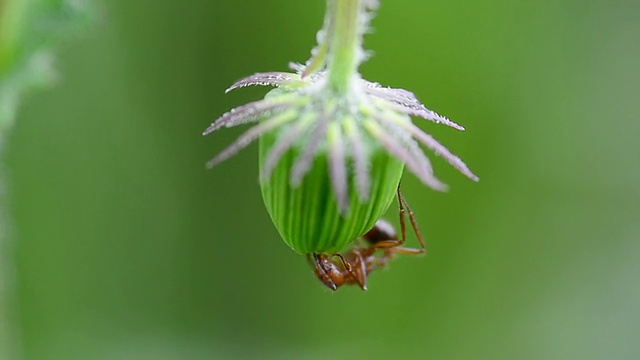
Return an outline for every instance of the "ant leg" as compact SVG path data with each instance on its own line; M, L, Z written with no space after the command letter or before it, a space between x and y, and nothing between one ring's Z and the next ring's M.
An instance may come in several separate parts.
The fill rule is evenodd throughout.
M400 192L398 188L398 193L399 201L401 201L404 205L404 207L408 210L408 214L413 230L421 245L421 247L424 251L422 252L426 252L426 245L423 237L418 227L414 212L413 211L408 203L404 197Z
M397 247L393 247L391 248L387 248L386 250L395 254L414 255L418 255L426 253L425 249L419 248L421 249L413 248Z
M399 245L403 244L406 240L406 234L405 213L405 208L404 204L406 204L406 202L400 191L400 185L399 183L397 190L397 197L399 209L399 219L401 230L401 244L399 244Z
M333 281L322 264L322 262L324 259L324 255L316 254L318 253L313 253L313 258L315 266L315 272L319 279L327 286L332 290L335 291L337 290L337 285Z
M418 255L426 252L426 247L422 236L417 226L417 223L415 219L415 215L398 187L397 194L399 209L399 219L401 230L401 239L391 239L378 241L370 246L373 248L379 248L397 254ZM413 229L421 245L421 249L409 248L400 247L406 242L406 230L405 215L408 209L408 215Z
M356 262L360 266L354 269L353 270L351 263L348 262L344 256L338 253L332 255L338 257L349 274L363 290L367 290L366 283L366 275L367 277L366 269L366 265L364 260L362 256L359 251L353 250L353 253L356 257Z

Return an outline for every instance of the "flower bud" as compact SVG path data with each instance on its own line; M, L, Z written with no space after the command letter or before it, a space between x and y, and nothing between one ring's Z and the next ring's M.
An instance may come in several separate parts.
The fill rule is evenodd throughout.
M286 244L299 254L339 252L355 238L367 232L384 213L394 198L404 167L402 162L392 157L387 151L374 141L365 142L370 169L368 176L371 181L367 198L363 202L356 191L348 191L346 210L342 213L333 192L330 155L332 147L344 146L345 153L350 154L350 148L345 143L350 130L344 123L332 122L325 141L320 144L307 174L296 187L291 185L292 172L298 159L304 155L309 139L304 137L296 139L296 143L282 157L269 176L265 176L266 162L277 141L287 135L288 127L281 128L264 135L260 139L260 157L261 189L265 205L276 227ZM351 188L356 188L356 162L350 161L345 168L349 169L345 175Z

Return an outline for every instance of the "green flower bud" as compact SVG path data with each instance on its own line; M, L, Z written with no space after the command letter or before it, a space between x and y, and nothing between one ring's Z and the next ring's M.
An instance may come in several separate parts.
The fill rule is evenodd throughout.
M387 209L394 198L404 167L403 163L390 155L380 144L369 138L363 144L371 170L367 175L371 180L367 201L362 201L356 192L352 191L348 195L344 213L342 213L333 192L331 172L331 151L337 147L344 148L348 138L353 132L353 119L343 121L333 121L329 124L326 139L319 147L306 176L297 186L291 187L292 172L297 161L305 156L306 146L315 133L311 132L305 136L295 139L295 144L284 154L269 176L264 174L269 157L277 147L278 141L284 139L295 130L296 124L291 124L263 135L260 139L260 150L261 188L265 205L275 225L286 244L300 254L339 252L354 239L368 231ZM345 174L351 187L356 187L356 164L353 160L348 167L350 171ZM347 150L345 158L352 157Z

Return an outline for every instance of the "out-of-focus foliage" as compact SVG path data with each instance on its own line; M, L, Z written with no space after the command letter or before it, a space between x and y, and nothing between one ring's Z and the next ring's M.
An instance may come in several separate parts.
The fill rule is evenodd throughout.
M88 14L81 0L1 0L0 5L0 133L13 124L21 96L30 89L50 84L55 78L55 73L52 67L51 47L62 37L70 33L71 28L76 28L87 22Z
M307 59L323 14L323 0L156 1L105 0L105 23L57 54L64 79L54 91L42 92L24 102L7 151L15 242L17 313L26 359L193 359L284 358L523 359L640 359L640 282L636 281L640 270L640 147L636 105L640 87L640 9L635 2L597 0L463 1L384 0L365 45L376 53L363 67L363 77L391 86L411 89L421 100L467 128L464 134L428 123L420 124L473 167L482 180L474 184L435 158L436 174L451 187L444 195L425 188L412 176L404 176L403 188L427 240L429 254L422 258L399 258L370 277L367 293L353 287L331 294L314 277L305 259L283 245L263 206L258 184L257 145L209 172L203 164L245 129L231 129L214 138L201 138L201 130L227 109L260 97L266 89L251 89L224 96L224 89L239 78L257 71L286 70L287 62ZM397 220L393 206L386 218Z
M3 150L7 131L13 124L21 97L30 90L51 84L56 78L53 66L53 57L51 50L54 44L73 29L86 21L88 12L81 8L82 0L0 0L0 322L0 358L7 358L18 353L13 351L20 348L18 338L11 330L14 326L16 317L8 307L14 300L12 293L13 278L12 253L7 237L9 233L6 211L7 201L5 182Z

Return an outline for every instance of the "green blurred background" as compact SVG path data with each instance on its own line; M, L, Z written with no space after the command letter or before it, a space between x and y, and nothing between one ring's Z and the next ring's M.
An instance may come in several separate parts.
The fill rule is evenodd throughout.
M508 1L462 1L384 0L366 44L376 55L361 68L366 79L411 90L430 107L467 127L464 133L422 122L423 127L461 156L482 179L474 184L433 156L437 174L451 186L449 193L434 193L407 174L402 188L415 211L430 248L428 257L396 259L387 270L372 275L367 293L353 287L332 293L316 280L304 258L289 250L278 236L262 204L257 178L257 149L255 145L213 171L206 171L203 164L245 129L226 130L204 139L199 133L222 112L262 96L267 89L248 89L224 96L224 89L237 79L259 71L285 70L289 61L306 61L322 22L323 0L149 1L103 1L102 19L77 39L58 48L58 66L64 77L55 89L26 98L5 154L13 233L14 330L25 359L336 359L358 358L501 359L639 359L640 353L640 128L637 107L640 94L640 5L639 1L578 0ZM394 208L387 218L397 221Z

